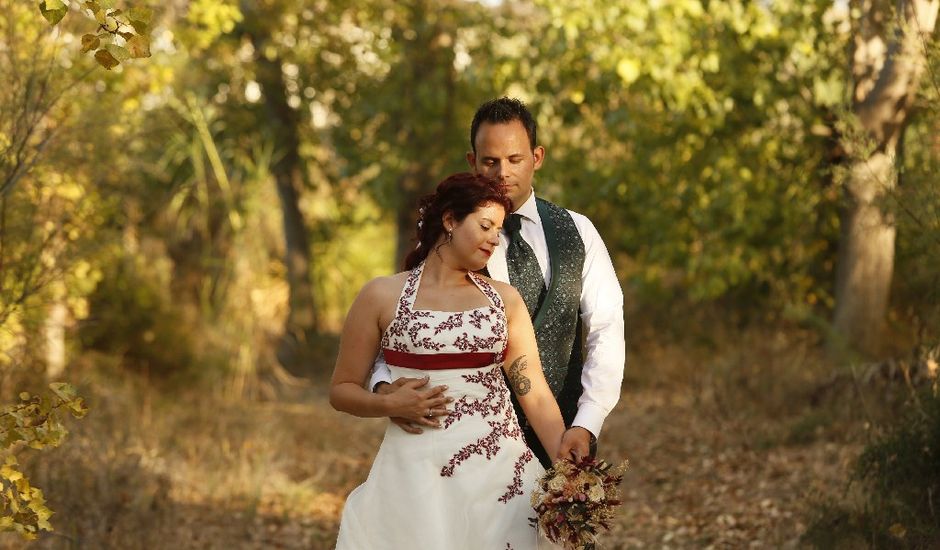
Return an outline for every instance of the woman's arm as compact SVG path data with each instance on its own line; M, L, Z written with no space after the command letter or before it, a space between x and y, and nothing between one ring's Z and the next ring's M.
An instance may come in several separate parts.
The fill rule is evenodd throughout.
M506 304L509 338L507 353L503 367L512 388L529 422L549 456L557 459L562 436L565 430L563 419L556 401L546 381L541 365L534 331L528 311L522 298L515 289L507 285L500 285L500 290Z
M334 409L361 417L398 417L417 422L426 416L429 409L436 412L447 402L435 389L416 390L424 383L420 378L404 384L394 392L384 395L371 392L363 386L377 354L383 328L381 320L383 308L393 308L400 287L395 279L385 278L371 281L365 285L353 303L347 316L341 336L340 347L331 382L330 402Z

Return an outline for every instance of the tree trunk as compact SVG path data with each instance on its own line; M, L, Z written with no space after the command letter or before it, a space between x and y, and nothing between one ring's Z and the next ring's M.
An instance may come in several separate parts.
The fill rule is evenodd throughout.
M898 144L925 67L924 47L935 26L940 0L900 0L897 5L896 29L890 20L891 7L885 0L862 0L855 3L861 14L853 43L852 68L854 83L852 108L862 130L863 138L845 138L844 144L853 159L845 189L847 199L842 221L834 319L834 343L868 354L878 354L888 307L894 259L895 225L893 217L883 209L883 201L897 186L896 159ZM869 141L873 147L863 147L863 141Z
M308 230L299 205L300 196L305 186L305 168L299 151L300 143L298 132L299 116L289 105L282 70L282 61L279 55L270 58L265 54L268 36L253 24L247 24L246 29L255 51L256 76L262 89L267 127L273 134L276 158L270 168L275 178L282 213L285 238L285 262L289 287L289 309L285 329L277 354L282 366L293 372L300 372L309 359L310 342L316 331L316 312L311 280L311 261ZM243 2L243 12L247 21L261 15Z
M46 351L46 375L48 380L57 380L64 374L66 365L66 353L65 336L66 324L68 320L68 309L64 300L60 298L53 303L45 323Z
M842 216L842 228L837 276L834 324L840 338L853 348L866 353L877 353L889 299L889 292L893 271L895 236L896 231L893 216L882 208L878 201L894 188L896 173L892 159L886 153L877 153L868 160L854 163L851 169L850 182L847 192L847 204Z

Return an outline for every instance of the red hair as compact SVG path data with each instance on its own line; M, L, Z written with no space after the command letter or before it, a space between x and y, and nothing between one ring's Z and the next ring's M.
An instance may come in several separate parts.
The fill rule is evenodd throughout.
M418 243L416 248L407 255L404 261L404 270L411 270L422 262L428 255L431 249L444 232L443 221L444 215L449 212L455 221L460 222L479 207L491 203L502 205L508 215L512 210L511 202L505 192L503 185L494 179L481 175L469 173L458 173L448 177L439 183L435 192L422 198L419 204L419 218L416 239Z

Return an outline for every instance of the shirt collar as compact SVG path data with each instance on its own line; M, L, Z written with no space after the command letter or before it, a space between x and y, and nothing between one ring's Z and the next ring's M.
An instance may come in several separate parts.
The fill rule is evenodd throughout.
M536 224L540 225L540 218L538 212L535 193L534 188L529 197L514 213L518 214L524 218L536 223Z

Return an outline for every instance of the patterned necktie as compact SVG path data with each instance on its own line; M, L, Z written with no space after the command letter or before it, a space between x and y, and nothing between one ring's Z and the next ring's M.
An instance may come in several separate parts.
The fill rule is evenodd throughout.
M546 291L543 276L534 252L521 236L521 216L517 214L510 214L504 225L509 241L506 254L509 279L510 284L518 290L523 298L531 317L534 316Z

